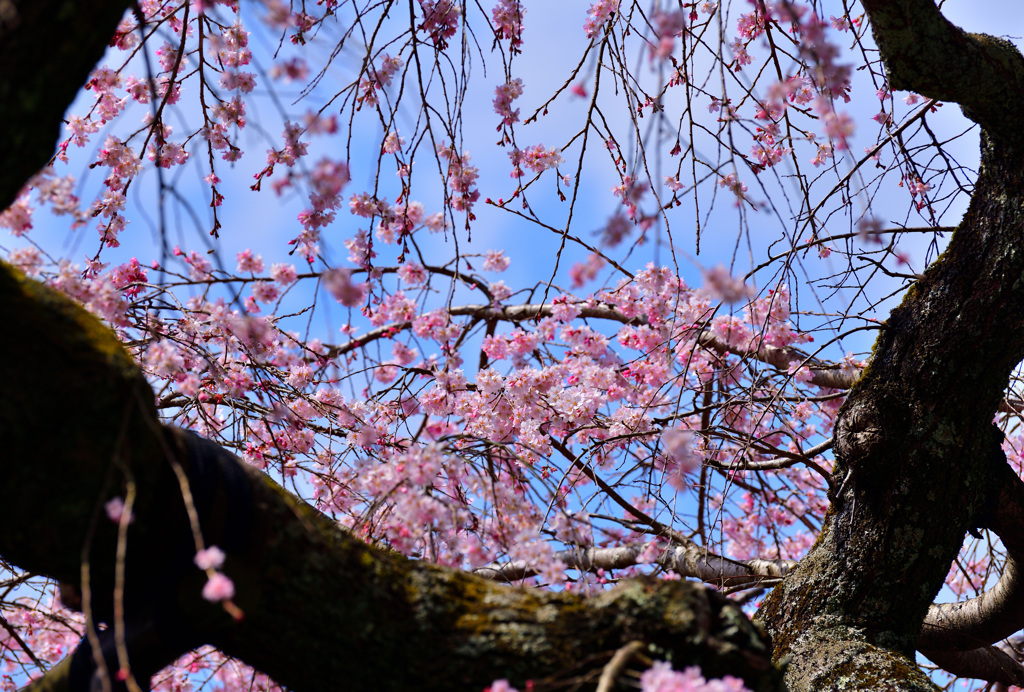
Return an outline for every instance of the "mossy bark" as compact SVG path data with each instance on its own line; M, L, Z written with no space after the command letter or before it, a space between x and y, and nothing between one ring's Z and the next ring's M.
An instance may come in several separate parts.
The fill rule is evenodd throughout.
M91 611L97 620L111 622L117 601L122 602L133 673L140 679L200 642L216 644L295 689L479 689L504 676L519 684L560 675L593 676L619 646L639 640L648 656L702 666L708 675L739 674L756 690L778 689L779 671L770 665L764 638L735 605L707 589L687 583L635 582L595 599L514 589L374 549L347 535L268 480L218 448L158 425L148 384L109 330L67 299L0 264L0 322L7 329L0 345L0 440L0 555L22 567L79 586L83 563L89 565ZM5 134L0 150L0 209L12 203L23 185L53 154L64 113L103 52L129 2L0 0L0 128ZM199 596L204 577L190 562L195 550L172 460L186 471L201 516L204 538L229 550L225 571L235 580L241 623ZM117 527L106 519L101 504L128 491L135 490L134 520L128 530L123 593L115 593ZM34 688L64 690L88 687L92 656L71 657ZM109 655L109 629L99 643Z
M130 480L137 492L137 519L129 529L124 603L138 636L130 642L141 674L196 643L212 642L298 689L478 689L499 676L515 682L597 670L616 648L639 638L653 656L702 665L708 674L739 673L756 689L773 689L778 672L766 664L763 640L732 604L693 584L636 582L593 599L515 590L375 550L342 533L271 483L212 450L193 455L188 438L158 426L147 385L108 331L67 301L6 268L0 274L0 321L7 330L0 352L0 436L5 442L0 461L0 553L26 568L78 583L83 555L90 559L94 610L100 618L113 613L116 528L101 517L101 502L124 493ZM1024 355L1024 242L1021 198L1024 169L1016 103L1023 81L1020 55L1004 41L966 34L942 19L931 0L864 0L893 86L960 103L983 128L983 165L970 210L943 255L887 321L869 370L855 387L837 422L836 498L818 543L798 570L767 598L760 615L774 638L774 656L792 660L787 679L792 689L918 690L934 687L911 661L918 629L967 528L984 525L997 464L1003 463L991 419L1010 370ZM127 3L0 0L0 161L0 208L10 203L26 180L50 158L65 109L101 54ZM206 496L201 501L208 541L233 546L225 570L237 581L241 624L197 596L204 576L190 567L191 539L170 459L177 459ZM54 689L71 689L67 665L50 678ZM235 511L250 518L241 529Z
M989 38L968 36L939 16L932 2L865 2L894 84L929 96L964 97L968 114L986 124L981 133L981 168L969 209L941 257L932 265L885 322L867 370L853 388L837 419L834 482L839 489L819 538L806 559L765 601L758 615L773 638L775 657L792 657L787 680L792 690L913 690L934 688L911 662L924 615L939 589L968 529L985 526L1005 461L1000 445L1003 436L991 423L1012 370L1024 357L1024 145L1017 129L1006 129L1006 110L1013 102L989 102L1005 93L1005 84L1020 84L1024 61L1012 46ZM951 46L969 45L951 58L966 63L944 73L922 68L932 54Z

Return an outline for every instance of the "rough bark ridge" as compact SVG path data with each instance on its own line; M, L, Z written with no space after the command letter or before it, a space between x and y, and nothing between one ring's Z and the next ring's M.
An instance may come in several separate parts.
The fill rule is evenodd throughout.
M888 318L876 344L870 366L853 388L837 420L835 484L839 489L819 540L802 564L769 596L758 615L772 636L775 657L793 656L786 680L792 690L872 689L901 690L935 689L911 662L922 621L968 529L989 526L1000 483L1021 483L1005 467L1000 434L991 423L1010 373L1024 355L1024 149L1012 104L1024 77L1024 60L1012 45L989 37L968 35L942 19L931 0L864 1L893 87L963 104L965 113L982 125L982 164L970 207L946 249ZM967 650L993 642L962 639L954 648ZM936 521L935 508L942 508L942 521Z

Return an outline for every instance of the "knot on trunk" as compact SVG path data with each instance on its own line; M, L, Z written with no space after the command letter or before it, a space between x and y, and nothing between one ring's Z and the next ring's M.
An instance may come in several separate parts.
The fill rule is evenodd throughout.
M837 457L852 465L856 465L882 445L885 437L882 422L882 417L874 406L867 403L858 402L845 411L841 413L836 425L835 446Z

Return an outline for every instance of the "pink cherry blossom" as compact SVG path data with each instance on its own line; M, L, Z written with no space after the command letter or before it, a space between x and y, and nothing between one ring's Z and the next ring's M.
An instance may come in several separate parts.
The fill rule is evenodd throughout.
M584 24L584 29L588 38L594 38L602 29L604 25L613 14L618 11L619 5L619 0L599 0L591 6L588 12L587 20Z
M520 49L522 45L523 20L526 13L519 0L500 0L492 10L492 19L495 30L495 36L499 39L509 39L513 51Z
M253 256L252 251L247 249L237 254L236 258L238 263L237 268L237 272L262 273L264 269L263 259L260 255Z
M811 547L828 509L833 452L809 452L831 436L846 390L825 385L857 379L879 319L874 275L882 269L909 277L910 233L948 226L944 201L962 195L969 172L950 165L916 128L901 130L905 143L883 138L920 113L916 93L899 102L884 80L868 87L850 80L864 64L848 45L865 28L859 17L828 17L815 5L770 2L728 7L709 0L675 6L592 0L580 12L573 41L548 42L551 27L530 26L521 0L495 0L482 6L447 0L416 0L405 20L372 3L354 26L379 27L347 42L329 66L320 60L344 13L337 0L299 4L265 0L251 17L230 0L140 1L138 11L120 21L109 52L66 117L53 164L32 178L0 219L9 232L4 259L75 300L113 327L154 387L160 421L205 433L298 493L355 536L417 559L468 571L523 562L530 587L596 593L633 574L685 579L657 564L671 543L658 539L623 502L731 560L799 559ZM200 676L231 692L272 684L219 652L202 649L177 662L160 689L183 690ZM70 646L27 616L79 623L41 602L4 614L46 665L59 659L47 642ZM638 681L647 690L741 690L737 679L706 680L700 670L655 663ZM635 565L590 572L576 568L567 548L621 549L641 545ZM946 580L957 594L983 588L995 562L968 550ZM212 573L202 595L218 603L234 596L218 547L197 552L195 565ZM534 78L533 39L566 71L548 88ZM1024 440L1010 434L1004 448L1014 468L1024 467ZM0 659L15 671L32 663L12 645ZM112 498L103 513L119 522L125 499ZM135 64L144 40L156 75ZM872 110L842 106L853 96ZM843 156L856 145L866 160ZM270 28L277 41L255 41Z
M502 250L488 250L485 255L483 266L484 271L503 272L509 268L510 260Z
M641 675L640 682L641 692L749 692L740 679L728 675L719 680L706 680L700 673L700 669L694 666L689 667L681 672L673 670L668 662L657 661Z
M280 290L275 284L267 281L256 281L252 287L252 295L253 299L261 303L274 303L280 296Z
M228 600L234 597L235 593L235 589L233 581L221 572L214 572L208 579L202 590L202 595L204 599L212 602L216 602Z
M442 144L438 148L438 156L448 161L448 187L452 195L452 206L455 210L467 212L470 219L474 218L471 212L473 206L481 195L474 185L479 176L478 168L469 165L470 157L468 152L458 155L453 148Z
M455 34L461 14L461 5L454 0L418 0L423 14L423 22L418 28L428 34L431 40L438 49L442 50L447 47L448 40Z
M226 557L223 551L215 546L210 546L197 552L193 560L196 566L202 570L217 570L222 567Z
M282 263L276 263L272 265L270 272L271 277L274 281L283 286L288 286L294 283L297 279L297 274L294 265Z
M523 84L522 79L517 78L496 87L493 102L494 111L502 118L502 125L510 126L519 121L519 109L512 110L512 102L523 94Z
M124 515L126 509L124 499L121 497L115 497L104 504L104 509L107 516L110 521L115 523L119 523ZM129 519L130 522L134 521L134 516Z
M564 159L556 148L545 149L543 145L538 144L527 148L522 151L515 149L508 153L515 170L512 175L517 178L521 171L521 167L523 166L538 174L549 169L555 168L564 163Z
M354 284L351 279L351 271L346 269L335 269L325 274L323 278L326 287L339 303L348 307L353 307L361 303L364 297L364 288L362 284Z
M751 291L742 278L732 276L728 269L721 264L711 269L702 271L704 279L704 288L714 297L727 303L735 303L745 300L750 297Z

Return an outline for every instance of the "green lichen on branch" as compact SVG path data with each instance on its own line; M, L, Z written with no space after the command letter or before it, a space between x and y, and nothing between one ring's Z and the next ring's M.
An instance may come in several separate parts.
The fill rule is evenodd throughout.
M109 328L67 297L27 277L7 264L0 263L0 321L8 332L0 347L0 376L7 392L0 402L0 436L4 441L4 453L0 458L0 520L6 529L0 534L0 552L23 567L69 580L77 579L82 546L97 504L124 492L113 469L130 467L132 456L155 457L158 442L152 428L157 419L148 382ZM56 548L52 554L41 554L38 542ZM101 534L96 540L109 548L111 535Z

